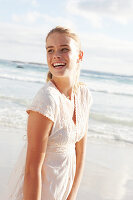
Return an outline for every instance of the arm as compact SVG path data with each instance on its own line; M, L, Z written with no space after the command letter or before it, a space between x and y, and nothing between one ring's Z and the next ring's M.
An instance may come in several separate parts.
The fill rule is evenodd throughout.
M51 120L44 116L36 112L32 111L30 111L28 122L27 130L28 142L27 152L25 169L24 184L23 190L24 198L23 200L41 200L41 174L42 165L45 157L45 154L47 146L48 137L51 131L53 124L53 122Z
M86 132L84 136L80 141L76 143L76 171L74 180L72 188L70 193L67 199L68 200L76 200L77 193L79 188L83 172L84 167L84 163L86 150L87 134L87 130L89 129L86 129Z

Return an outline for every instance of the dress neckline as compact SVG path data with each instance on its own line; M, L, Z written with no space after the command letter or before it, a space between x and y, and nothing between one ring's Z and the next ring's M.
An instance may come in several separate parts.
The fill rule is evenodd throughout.
M49 81L52 85L58 92L60 95L61 96L62 96L68 101L66 102L72 103L73 100L74 102L74 106L76 121L76 125L73 120L73 116L72 114L71 121L72 119L72 123L76 129L77 125L77 122L78 124L77 119L77 104L76 100L77 102L76 98L76 94L73 94L73 89L72 91L71 100L67 98L64 94L60 92L54 83L50 80Z
M72 89L71 99L67 98L64 93L61 93L54 83L50 80L48 81L51 83L61 96L63 96L68 102L72 103L72 102L74 99L75 94L74 93Z

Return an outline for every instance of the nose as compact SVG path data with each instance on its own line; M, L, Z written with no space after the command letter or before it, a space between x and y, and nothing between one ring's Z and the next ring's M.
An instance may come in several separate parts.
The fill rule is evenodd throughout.
M61 58L60 53L59 52L55 52L53 56L53 59L57 59Z

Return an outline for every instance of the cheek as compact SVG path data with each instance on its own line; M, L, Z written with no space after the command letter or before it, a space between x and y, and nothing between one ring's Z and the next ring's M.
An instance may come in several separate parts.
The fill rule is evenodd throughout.
M64 53L63 55L62 53L62 58L67 59L65 60L70 60L70 54L68 53Z
M47 56L47 62L49 63L51 59L51 58L48 54Z

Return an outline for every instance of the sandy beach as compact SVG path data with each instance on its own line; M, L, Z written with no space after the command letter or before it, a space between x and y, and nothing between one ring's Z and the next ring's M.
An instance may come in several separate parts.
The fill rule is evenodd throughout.
M83 176L80 187L77 197L77 200L82 200L80 199L89 200L133 200L133 194L132 190L133 186L133 161L132 157L133 151L133 145L120 142L108 141L101 139L97 139L99 138L94 139L88 138L85 165ZM13 167L22 148L24 144L23 136L24 134L21 130L17 129L11 129L1 128L0 131L1 132L0 137L0 155L2 159L0 161L0 199L6 200L6 187L9 176Z
M133 194L132 190L133 186L133 161L132 157L133 151L133 146L131 145L118 142L110 142L106 143L106 141L95 139L97 140L88 140L87 151L84 174L79 192L77 199L78 200L82 199L82 198L86 200L132 200L133 198Z

